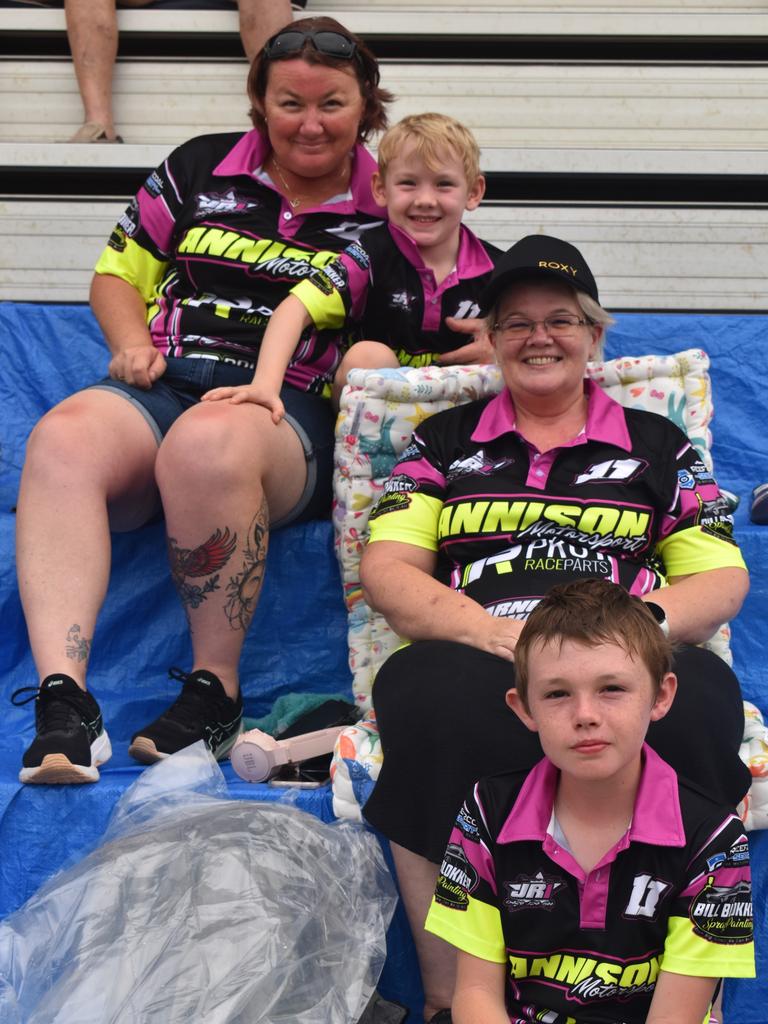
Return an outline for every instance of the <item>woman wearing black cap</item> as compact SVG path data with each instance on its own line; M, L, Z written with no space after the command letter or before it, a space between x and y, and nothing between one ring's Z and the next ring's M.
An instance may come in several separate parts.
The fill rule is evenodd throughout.
M400 883L419 952L426 997L425 1019L447 1020L453 985L453 950L422 928L453 819L473 780L498 771L529 767L542 756L538 742L505 707L505 692L512 684L515 645L526 616L551 586L583 577L604 577L647 599L661 627L677 645L678 697L668 718L652 725L647 739L674 767L724 803L737 804L749 787L749 773L737 755L744 728L739 684L728 666L714 654L696 646L737 613L748 588L747 572L731 536L731 520L716 484L685 435L665 417L620 406L585 377L587 362L598 354L610 316L599 306L597 285L581 253L567 242L546 236L530 236L513 246L497 265L484 298L491 338L506 387L498 396L439 413L421 425L394 470L392 483L371 514L371 539L360 570L367 599L410 644L395 653L381 669L372 692L385 754L382 771L364 815L392 841Z

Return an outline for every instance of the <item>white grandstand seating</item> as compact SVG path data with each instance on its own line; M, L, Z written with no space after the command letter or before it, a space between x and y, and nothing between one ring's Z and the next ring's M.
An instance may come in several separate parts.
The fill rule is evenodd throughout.
M765 265L768 258L768 210L727 209L573 205L553 207L541 204L485 205L468 220L476 233L505 248L525 234L539 232L558 235L574 241L585 249L601 286L601 298L609 309L665 309L758 310L767 307ZM20 301L86 301L93 265L125 203L118 200L0 200L0 297Z
M382 83L396 94L392 119L424 109L448 110L474 130L482 146L502 149L546 147L633 151L666 154L667 167L671 157L680 155L674 171L693 172L697 164L685 158L693 150L736 152L743 170L755 169L768 150L768 67L700 65L691 66L603 64L556 66L543 64L458 62L403 63L386 61L382 69ZM116 118L125 139L132 143L178 143L197 133L247 127L244 61L202 63L157 61L118 62L115 77ZM0 141L25 143L62 141L74 132L81 122L82 110L70 62L63 58L55 61L6 61L0 64ZM600 156L595 152L594 170L600 167ZM646 171L656 170L646 157Z
M335 0L330 4L309 0L305 14L335 16L353 31L367 37L409 35L476 35L578 37L592 36L663 37L758 37L766 35L766 6L763 0L615 0L610 5L603 0L540 0L523 4L498 0L469 4L464 0L365 0ZM120 31L147 33L147 16L151 17L151 32L179 33L178 10L133 10L120 11ZM64 30L64 12L17 9L3 11L2 24L12 30ZM237 14L233 11L184 11L184 32L237 32Z
M306 14L332 14L366 37L382 57L382 80L396 95L392 118L427 108L450 112L472 127L481 143L491 199L471 218L478 233L504 246L530 230L559 234L586 248L602 283L605 302L611 308L766 311L768 245L768 9L762 0L593 2L483 3L336 0L332 7L310 1ZM125 146L79 146L62 143L81 121L80 99L66 50L63 11L0 9L0 236L0 300L85 301L92 265L126 199L173 144L205 131L247 128L244 58L239 55L236 11L121 10L121 53L115 74L115 106Z

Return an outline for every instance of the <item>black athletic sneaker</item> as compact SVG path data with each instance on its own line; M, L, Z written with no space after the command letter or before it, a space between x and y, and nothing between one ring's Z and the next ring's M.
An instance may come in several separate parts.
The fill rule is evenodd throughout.
M203 670L187 674L176 668L170 668L169 676L184 683L178 699L156 720L133 735L128 753L142 763L151 764L203 739L217 760L225 759L242 728L242 700L240 694L235 701L227 696L220 681L213 673Z
M112 753L109 737L104 729L102 715L95 699L79 687L71 677L61 674L47 676L38 687L24 687L12 693L11 702L18 707L35 699L36 737L23 756L23 766L18 776L22 783L79 783L96 782L99 778L98 766L106 762ZM31 694L23 699L17 699L24 693Z

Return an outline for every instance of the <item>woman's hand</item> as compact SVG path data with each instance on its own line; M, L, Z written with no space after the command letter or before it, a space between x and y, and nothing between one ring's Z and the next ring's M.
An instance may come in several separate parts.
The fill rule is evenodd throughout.
M109 364L108 371L110 377L144 389L149 389L156 380L160 378L166 369L166 360L162 353L152 345L143 344L122 349L114 355Z
M360 569L364 596L368 604L383 615L398 635L411 640L433 639L450 640L472 646L511 661L522 626L519 621L491 616L479 603L434 578L436 552L407 543L383 540L368 544L363 554Z
M285 414L285 407L278 393L271 388L262 385L255 380L249 384L231 387L219 387L205 393L202 397L202 401L228 401L232 404L252 403L265 407L270 411L273 422L277 425Z
M497 656L509 661L514 661L514 652L524 623L515 619L492 616L485 612L489 621L485 630L480 632L475 646Z
M454 317L445 317L445 324L451 331L465 335L472 335L472 341L453 351L439 356L439 365L492 364L495 360L495 355L486 326L486 320L479 318L458 319Z

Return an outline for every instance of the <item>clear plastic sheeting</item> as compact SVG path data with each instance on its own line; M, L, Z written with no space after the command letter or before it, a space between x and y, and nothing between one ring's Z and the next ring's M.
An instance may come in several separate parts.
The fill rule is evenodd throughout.
M201 742L145 771L116 807L102 843L79 863L55 876L0 927L0 1023L5 1024L310 1024L354 1024L372 995L386 956L385 934L396 903L396 891L375 836L350 823L325 824L290 805L228 800L220 770Z

